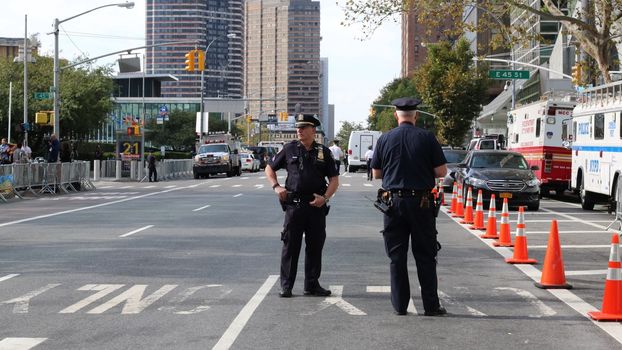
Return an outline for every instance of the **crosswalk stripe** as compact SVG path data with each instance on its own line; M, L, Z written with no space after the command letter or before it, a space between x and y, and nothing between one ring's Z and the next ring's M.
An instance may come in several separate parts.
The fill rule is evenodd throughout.
M0 340L0 350L27 350L32 348L44 342L48 338L5 338L2 340Z
M18 275L20 274L11 274L1 277L0 278L0 282L5 281L14 277L20 276Z

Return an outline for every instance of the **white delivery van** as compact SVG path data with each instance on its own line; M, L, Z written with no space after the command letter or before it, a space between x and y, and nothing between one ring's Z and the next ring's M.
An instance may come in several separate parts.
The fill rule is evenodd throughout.
M348 172L356 172L359 168L366 167L366 160L364 156L370 145L375 151L375 147L378 140L382 133L381 131L361 130L352 131L349 138L347 154L348 154Z

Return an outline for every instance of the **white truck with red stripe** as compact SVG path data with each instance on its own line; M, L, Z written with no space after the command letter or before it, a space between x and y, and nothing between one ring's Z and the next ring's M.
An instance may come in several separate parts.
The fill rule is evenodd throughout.
M622 171L622 81L612 83L587 89L580 93L573 114L572 126L576 136L572 146L572 179L571 186L580 196L583 210L592 210L595 203L609 203L612 211L616 206L619 181Z
M507 124L508 128L507 149L523 154L529 165L539 167L534 172L541 183L541 192L546 194L549 190L555 190L557 195L569 188L571 173L571 151L568 147L568 142L572 141L573 135L570 127L573 109L576 104L572 96L561 96L539 101L516 108L508 116Z

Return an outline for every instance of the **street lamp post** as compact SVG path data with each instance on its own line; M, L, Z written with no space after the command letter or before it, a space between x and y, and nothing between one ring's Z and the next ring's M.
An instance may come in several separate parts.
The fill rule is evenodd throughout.
M204 119L204 73L205 69L201 69L201 75L200 80L201 78L200 91L200 126L199 145L203 144ZM215 41L224 36L219 36L212 39L206 47L204 51L205 55L204 56L204 60L207 60L207 53L210 47ZM236 34L230 33L225 36L231 39L236 38ZM205 63L203 66L205 67ZM209 123L209 117L208 120Z
M59 54L59 26L60 24L75 18L102 8L115 6L130 9L134 7L134 2L126 2L124 3L116 3L99 6L62 20L55 18L53 26L54 42L54 72L53 83L54 87L53 96L54 125L53 132L60 140L60 131L59 127L60 113L60 107L59 103L60 91L59 81L60 77Z

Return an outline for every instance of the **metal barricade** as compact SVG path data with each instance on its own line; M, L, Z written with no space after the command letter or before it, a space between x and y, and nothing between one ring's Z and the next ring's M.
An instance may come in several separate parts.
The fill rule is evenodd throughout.
M608 225L607 229L610 229L613 225L617 223L620 227L620 230L622 230L622 186L619 182L621 178L618 178L618 182L616 190L616 199L615 197L616 204L615 217L614 221L610 224Z

